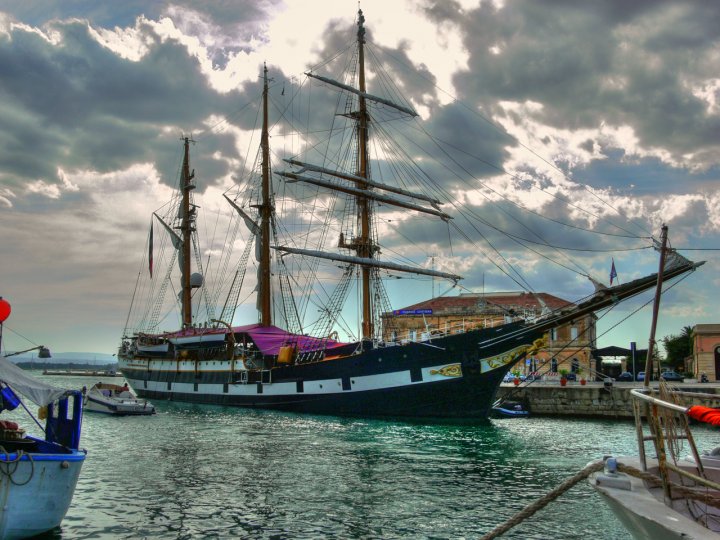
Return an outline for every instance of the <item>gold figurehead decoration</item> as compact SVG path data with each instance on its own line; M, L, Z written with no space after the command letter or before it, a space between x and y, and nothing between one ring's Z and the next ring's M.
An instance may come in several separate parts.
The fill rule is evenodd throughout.
M525 354L529 356L534 356L538 354L542 350L546 348L548 343L548 335L544 334L541 338L536 339L530 347L529 346Z
M486 372L508 364L513 364L525 356L532 356L536 354L547 346L548 338L546 333L542 338L538 338L530 345L522 345L510 351L485 359L481 360L481 371Z

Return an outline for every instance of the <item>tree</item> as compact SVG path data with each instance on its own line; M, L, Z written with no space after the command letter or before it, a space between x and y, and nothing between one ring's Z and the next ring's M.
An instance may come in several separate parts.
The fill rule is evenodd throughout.
M692 342L692 327L686 325L679 335L671 335L667 336L662 339L666 354L666 364L676 370L684 371L684 360L692 354L693 343Z

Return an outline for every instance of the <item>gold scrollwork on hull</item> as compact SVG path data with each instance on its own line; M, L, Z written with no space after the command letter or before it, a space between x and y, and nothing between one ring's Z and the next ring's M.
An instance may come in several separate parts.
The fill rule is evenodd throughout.
M526 354L530 356L536 355L542 350L546 348L548 343L548 335L544 334L541 338L534 340L532 346L528 349Z
M462 372L461 365L458 363L454 364L448 365L438 369L431 369L430 372L431 375L437 375L437 374L448 377L462 377Z
M547 346L547 334L542 337L537 339L530 345L522 345L511 350L489 358L481 360L481 371L486 372L508 364L515 363L524 356L531 356L536 354Z

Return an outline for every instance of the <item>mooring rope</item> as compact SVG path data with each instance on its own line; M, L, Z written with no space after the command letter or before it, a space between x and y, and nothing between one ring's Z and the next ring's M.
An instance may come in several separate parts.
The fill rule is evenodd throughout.
M10 458L10 453L4 447L0 445L0 456L4 454L4 459L0 460L0 473L8 477L9 481L16 486L22 486L30 482L34 475L34 462L31 455L19 450L16 453L16 458L12 460ZM16 482L13 477L18 468L23 455L26 455L30 463L31 469L29 477L23 482Z
M586 479L592 473L602 470L605 465L605 461L597 461L588 465L576 474L566 480L556 488L545 495L533 503L527 506L504 523L494 529L489 533L483 536L480 540L490 540L502 535L556 499L582 480Z

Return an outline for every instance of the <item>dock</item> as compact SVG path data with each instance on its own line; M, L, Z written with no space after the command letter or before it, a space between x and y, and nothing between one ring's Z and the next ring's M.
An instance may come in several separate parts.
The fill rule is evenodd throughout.
M524 403L532 415L547 416L597 418L610 418L633 419L633 412L630 390L642 388L642 383L624 382L615 382L608 384L601 382L588 382L585 386L575 381L563 387L556 381L538 381L527 384L521 384L517 387L512 384L503 383L499 389L497 397ZM700 383L694 382L674 383L673 387L686 392L716 395L718 397L709 404L706 400L703 405L720 408L720 382ZM658 382L652 382L650 387L657 387ZM686 405L696 404L689 400Z
M97 370L85 370L81 369L61 370L43 370L43 375L60 376L87 376L110 377L123 377L122 373L119 371Z

